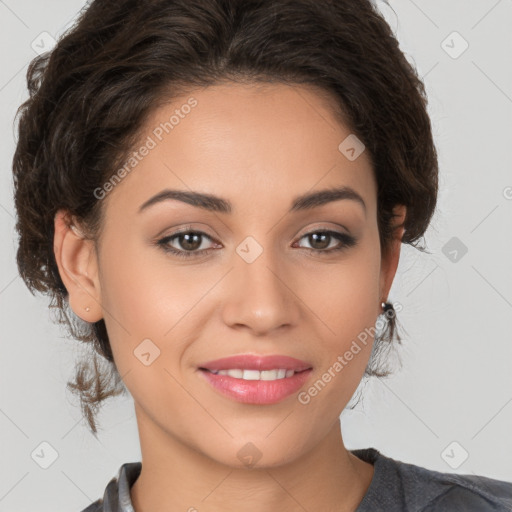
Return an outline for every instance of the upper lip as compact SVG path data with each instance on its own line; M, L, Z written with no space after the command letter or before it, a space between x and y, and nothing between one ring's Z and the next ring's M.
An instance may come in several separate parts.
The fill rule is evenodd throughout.
M201 369L206 369L212 371L233 369L262 370L282 369L298 371L308 370L312 367L310 363L291 357L283 355L267 355L242 354L205 362L198 367Z

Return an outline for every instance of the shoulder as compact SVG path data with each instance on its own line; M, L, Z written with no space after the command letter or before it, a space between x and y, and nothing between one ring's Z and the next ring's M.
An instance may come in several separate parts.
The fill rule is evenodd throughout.
M81 511L82 512L103 512L103 501L102 499L98 499L98 500L92 503L86 508Z
M441 511L488 512L512 512L512 483L477 475L445 473L428 469L420 466L400 461L384 455L374 448L351 451L356 456L374 464L374 476L369 488L357 512L385 510L427 512Z
M498 512L512 511L512 483L505 481L494 479L479 475L457 474L448 474L433 472L425 470L430 473L435 473L441 476L436 477L438 482L443 485L444 491L424 508L421 512L432 512L441 510L466 511L479 511L483 512L487 511Z
M142 462L126 462L119 469L116 476L111 479L104 490L103 497L90 504L84 509L80 512L113 512L133 510L130 495L130 488L138 477L141 471Z

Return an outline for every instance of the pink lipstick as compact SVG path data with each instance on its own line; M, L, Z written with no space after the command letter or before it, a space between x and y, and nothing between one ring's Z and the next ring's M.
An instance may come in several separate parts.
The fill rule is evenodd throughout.
M248 404L257 404L261 405L277 403L298 391L304 384L312 372L312 365L305 361L282 355L267 356L250 354L243 354L215 360L204 363L199 366L201 373L210 385L219 392L237 401Z

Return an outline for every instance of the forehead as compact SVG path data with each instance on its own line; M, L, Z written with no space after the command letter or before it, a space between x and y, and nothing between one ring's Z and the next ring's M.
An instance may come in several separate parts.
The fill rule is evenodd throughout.
M166 188L197 191L229 198L235 213L249 203L261 206L278 203L287 208L293 198L312 190L343 186L353 187L363 196L370 209L377 196L370 155L365 150L355 159L349 159L342 150L354 135L333 108L333 97L322 90L308 86L277 84L239 84L230 82L202 88L196 88L155 109L147 119L140 133L139 144L133 149L139 155L125 166L129 171L109 195L108 202L134 212L148 198Z

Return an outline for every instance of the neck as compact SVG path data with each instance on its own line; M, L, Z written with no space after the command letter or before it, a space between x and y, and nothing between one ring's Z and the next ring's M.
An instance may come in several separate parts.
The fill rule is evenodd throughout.
M282 512L294 512L298 510L324 510L355 511L367 491L373 476L373 465L362 461L347 450L344 445L338 419L325 437L311 450L286 464L263 468L252 467L242 468L231 467L210 458L159 429L139 412L137 416L142 454L142 471L131 489L131 498L136 512L161 512L171 510L221 512L240 510L258 512L278 510Z

